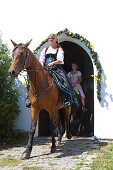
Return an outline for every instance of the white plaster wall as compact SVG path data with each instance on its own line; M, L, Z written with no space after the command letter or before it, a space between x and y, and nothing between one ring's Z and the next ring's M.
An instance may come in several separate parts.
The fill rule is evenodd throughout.
M18 104L20 107L21 112L17 119L16 120L14 124L14 129L20 129L25 131L29 131L30 127L31 120L30 117L30 109L26 107L25 106L25 100L27 96L28 92L27 94L27 90L25 86L24 87L25 82L25 78L24 78L26 74L27 73L22 73L24 74L20 76L19 75L17 80L16 78L15 84L16 88L17 88L20 95L19 98Z
M32 51L39 45L41 41L48 37L49 33L56 33L61 30L67 27L70 31L74 33L78 33L92 42L96 52L98 53L103 69L103 73L105 77L105 81L102 85L102 95L103 99L101 103L99 103L96 97L96 92L95 95L95 126L94 132L96 137L103 138L112 138L113 140L113 135L112 131L113 127L113 81L112 77L113 63L112 44L113 34L113 29L112 18L113 14L112 5L112 0L79 0L61 0L47 0L49 1L43 0L39 1L35 0L19 0L18 2L14 0L6 1L8 0L1 0L0 3L1 8L0 13L0 29L3 35L2 38L9 46L12 50L13 47L10 41L11 38L17 43L29 41L32 37L33 40L30 46L29 46ZM28 125L30 120L27 120L28 112L28 108L25 109L22 102L22 115L15 124L18 127L26 130L30 129ZM96 83L95 85L95 92L96 90Z

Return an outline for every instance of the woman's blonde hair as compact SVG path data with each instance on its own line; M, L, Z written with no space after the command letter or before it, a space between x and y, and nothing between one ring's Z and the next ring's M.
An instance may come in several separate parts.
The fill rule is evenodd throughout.
M48 37L48 39L51 38L56 38L57 39L56 43L59 47L60 46L58 40L58 36L57 35L52 33L52 35L51 33Z
M57 38L58 39L57 35L52 33L52 34L49 35L48 38L53 37Z

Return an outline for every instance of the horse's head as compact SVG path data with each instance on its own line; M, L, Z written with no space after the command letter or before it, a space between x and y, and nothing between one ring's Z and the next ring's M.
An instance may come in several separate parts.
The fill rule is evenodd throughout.
M13 42L14 48L12 52L12 56L13 60L9 70L10 75L13 77L17 77L19 73L23 70L28 68L29 66L29 49L27 48L29 45L31 41L31 40L28 42L24 44L17 44L11 40L12 44Z

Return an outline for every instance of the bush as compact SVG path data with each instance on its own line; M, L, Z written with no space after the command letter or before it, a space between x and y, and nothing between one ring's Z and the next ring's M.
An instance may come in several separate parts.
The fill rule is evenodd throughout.
M9 51L7 45L3 44L0 36L0 138L3 138L1 139L8 137L8 138L11 137L13 130L13 124L15 119L16 119L20 112L19 107L17 103L18 101L18 97L19 95L17 91L14 87L14 79L11 79L8 72L10 64L11 64L11 57L9 55Z

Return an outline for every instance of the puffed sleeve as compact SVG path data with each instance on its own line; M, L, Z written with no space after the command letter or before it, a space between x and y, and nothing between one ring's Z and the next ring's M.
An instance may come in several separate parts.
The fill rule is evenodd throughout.
M82 74L79 70L78 72L78 76L82 76Z
M57 60L61 61L62 63L60 64L64 64L64 51L63 50L59 50L57 54Z
M40 52L40 56L39 61L45 62L45 50L47 49L43 49L41 53Z
M72 76L70 74L72 73L68 72L67 76L68 74L68 77Z

